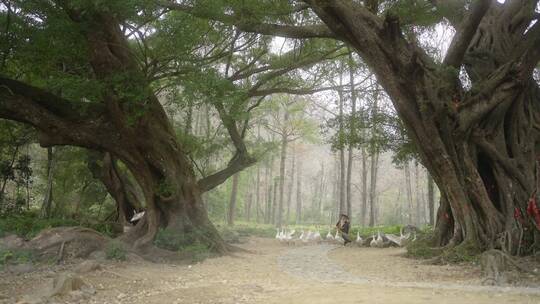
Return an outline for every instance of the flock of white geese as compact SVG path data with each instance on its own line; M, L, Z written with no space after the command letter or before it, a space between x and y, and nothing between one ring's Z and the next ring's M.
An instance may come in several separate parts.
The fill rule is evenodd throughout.
M288 245L305 245L327 243L344 244L344 240L337 230L333 236L330 229L324 238L323 238L318 230L313 231L309 230L306 233L303 229L300 234L296 237L296 230L280 229L276 228L276 232L275 239L279 241L280 243ZM401 230L399 235L389 234L385 234L378 231L376 236L374 233L372 236L365 239L360 236L359 232L357 232L356 239L351 242L358 246L366 246L378 248L393 246L403 247L410 241L416 241L416 232L403 234L403 230Z

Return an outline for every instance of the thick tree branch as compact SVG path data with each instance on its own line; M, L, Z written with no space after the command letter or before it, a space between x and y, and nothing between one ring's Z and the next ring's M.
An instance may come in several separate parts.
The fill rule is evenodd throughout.
M101 149L110 142L115 141L116 134L106 119L104 108L98 104L68 101L46 91L26 84L16 80L0 77L0 118L22 122L34 126L39 132L39 141L42 146L63 145L73 145L96 149Z
M229 177L245 169L256 163L256 159L252 158L247 155L237 153L229 163L227 167L213 174L208 176L201 179L197 182L200 190L204 193L212 189L226 181Z
M301 95L306 95L329 90L336 90L345 87L337 85L339 86L331 86L315 88L300 88L282 87L278 87L258 90L250 92L249 95L251 97L259 97L282 93L282 94Z
M244 32L258 33L259 34L301 39L306 38L331 38L335 39L339 38L323 24L317 25L295 26L271 23L263 23L251 20L242 20L242 18L238 16L230 14L217 14L208 12L204 12L188 5L180 4L170 1L163 0L158 3L163 7L173 10L182 11L197 17L217 21L224 24L236 26L240 30Z
M489 9L492 0L478 0L473 3L468 15L462 22L453 38L443 63L458 69L462 62L467 49L476 32L479 25L483 17Z

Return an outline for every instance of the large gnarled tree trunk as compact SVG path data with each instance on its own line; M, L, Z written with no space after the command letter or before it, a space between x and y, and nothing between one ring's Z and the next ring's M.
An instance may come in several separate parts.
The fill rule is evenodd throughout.
M66 7L75 26L83 25L89 51L89 61L96 77L104 83L103 103L96 104L68 102L41 90L16 81L0 78L0 85L6 89L0 89L0 116L34 125L40 132L40 144L44 146L65 145L75 145L107 152L124 163L142 189L146 206L146 214L133 230L122 236L123 240L141 249L151 245L160 228L172 230L179 234L191 234L193 238L217 252L226 252L226 246L208 218L201 199L201 192L190 162L176 139L175 133L159 101L151 91L131 52L117 20L106 12L86 12L82 15ZM128 99L118 92L117 87L135 90L141 95Z
M460 244L479 249L501 246L497 241L508 232L513 236L508 241L519 247L516 230L522 225L528 226L525 239L531 244L534 221L526 214L527 203L535 191L535 161L537 156L539 91L538 85L532 78L532 72L540 57L540 26L539 22L527 29L533 19L537 1L519 0L499 4L495 0L475 1L468 10L448 17L457 30L443 63L437 64L419 48L403 36L398 17L390 13L382 18L362 6L351 1L306 0L336 36L352 45L377 75L379 81L389 95L410 136L418 148L422 161L439 187L442 197L437 226L439 245L454 246ZM468 90L458 82L458 71L463 65L472 83L472 89ZM447 1L439 1L443 6Z

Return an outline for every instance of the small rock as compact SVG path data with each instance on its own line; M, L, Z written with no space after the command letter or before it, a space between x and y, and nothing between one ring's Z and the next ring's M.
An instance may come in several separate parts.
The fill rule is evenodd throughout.
M117 299L122 299L126 297L126 294L122 293L120 293L119 295L118 293Z
M66 273L61 273L54 279L53 283L53 287L51 292L51 296L56 296L58 295L63 296L68 294L73 291L77 290L81 290L82 288L87 286L85 282L79 277L72 274Z
M74 271L78 273L86 273L101 269L101 267L99 263L97 261L93 260L87 260L75 267Z

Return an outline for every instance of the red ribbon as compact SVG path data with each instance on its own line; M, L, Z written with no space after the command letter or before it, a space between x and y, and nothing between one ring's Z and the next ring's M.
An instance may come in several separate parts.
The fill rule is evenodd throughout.
M533 218L536 224L537 229L540 230L540 211L537 205L535 196L529 199L529 200L527 208L527 214Z

